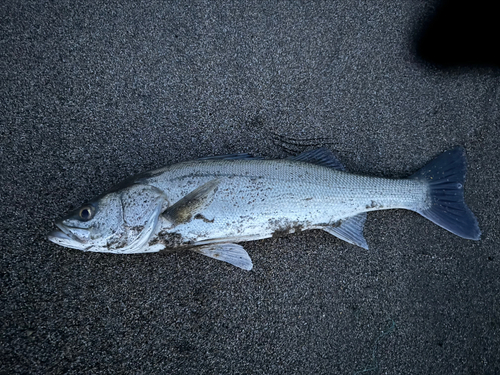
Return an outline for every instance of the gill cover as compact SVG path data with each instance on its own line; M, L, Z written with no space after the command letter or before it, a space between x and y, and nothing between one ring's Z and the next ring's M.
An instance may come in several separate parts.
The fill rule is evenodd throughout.
M109 252L126 254L158 251L161 249L148 249L148 242L157 225L159 216L163 209L163 205L168 205L168 201L162 191L152 186L146 185L136 184L125 188L119 191L122 207L122 231L116 240L108 241L107 247Z

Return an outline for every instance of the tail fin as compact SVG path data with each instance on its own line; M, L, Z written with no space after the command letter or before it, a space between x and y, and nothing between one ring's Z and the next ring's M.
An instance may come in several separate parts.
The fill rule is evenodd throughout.
M458 147L452 150L444 152L409 178L425 181L429 184L429 191L430 205L427 209L417 210L418 213L445 229L463 238L475 240L479 240L481 233L477 220L465 203L463 189L466 171L466 164L465 151L462 147Z

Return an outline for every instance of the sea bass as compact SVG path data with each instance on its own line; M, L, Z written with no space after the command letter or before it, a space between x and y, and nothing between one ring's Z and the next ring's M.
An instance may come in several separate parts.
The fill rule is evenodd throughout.
M284 159L270 160L243 154L209 157L181 163L133 176L56 222L58 229L48 235L49 240L62 246L87 251L124 254L156 252L165 249L177 250L188 249L231 264L246 270L252 269L252 262L244 248L236 243L267 238L277 235L312 229L321 229L343 240L366 249L368 245L362 233L368 211L392 209L405 209L417 212L443 228L463 238L478 240L481 233L476 219L464 202L464 184L466 168L465 150L459 147L442 154L407 179L394 179L371 177L348 173L329 149L321 148Z

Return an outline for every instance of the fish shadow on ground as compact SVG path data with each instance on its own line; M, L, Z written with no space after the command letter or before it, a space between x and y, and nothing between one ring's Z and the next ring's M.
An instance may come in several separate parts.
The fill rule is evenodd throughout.
M500 29L497 19L497 13L494 8L495 3L484 0L473 2L462 0L443 0L436 5L423 23L423 27L416 32L414 42L414 52L419 62L443 70L461 67L475 68L480 67L500 67L500 57L497 46Z

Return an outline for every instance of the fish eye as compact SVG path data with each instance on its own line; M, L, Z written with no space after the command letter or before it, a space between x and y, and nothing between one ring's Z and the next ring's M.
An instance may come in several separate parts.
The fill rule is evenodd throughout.
M79 212L79 216L82 220L87 221L91 219L93 217L95 209L91 206L86 206L82 208L81 208Z

